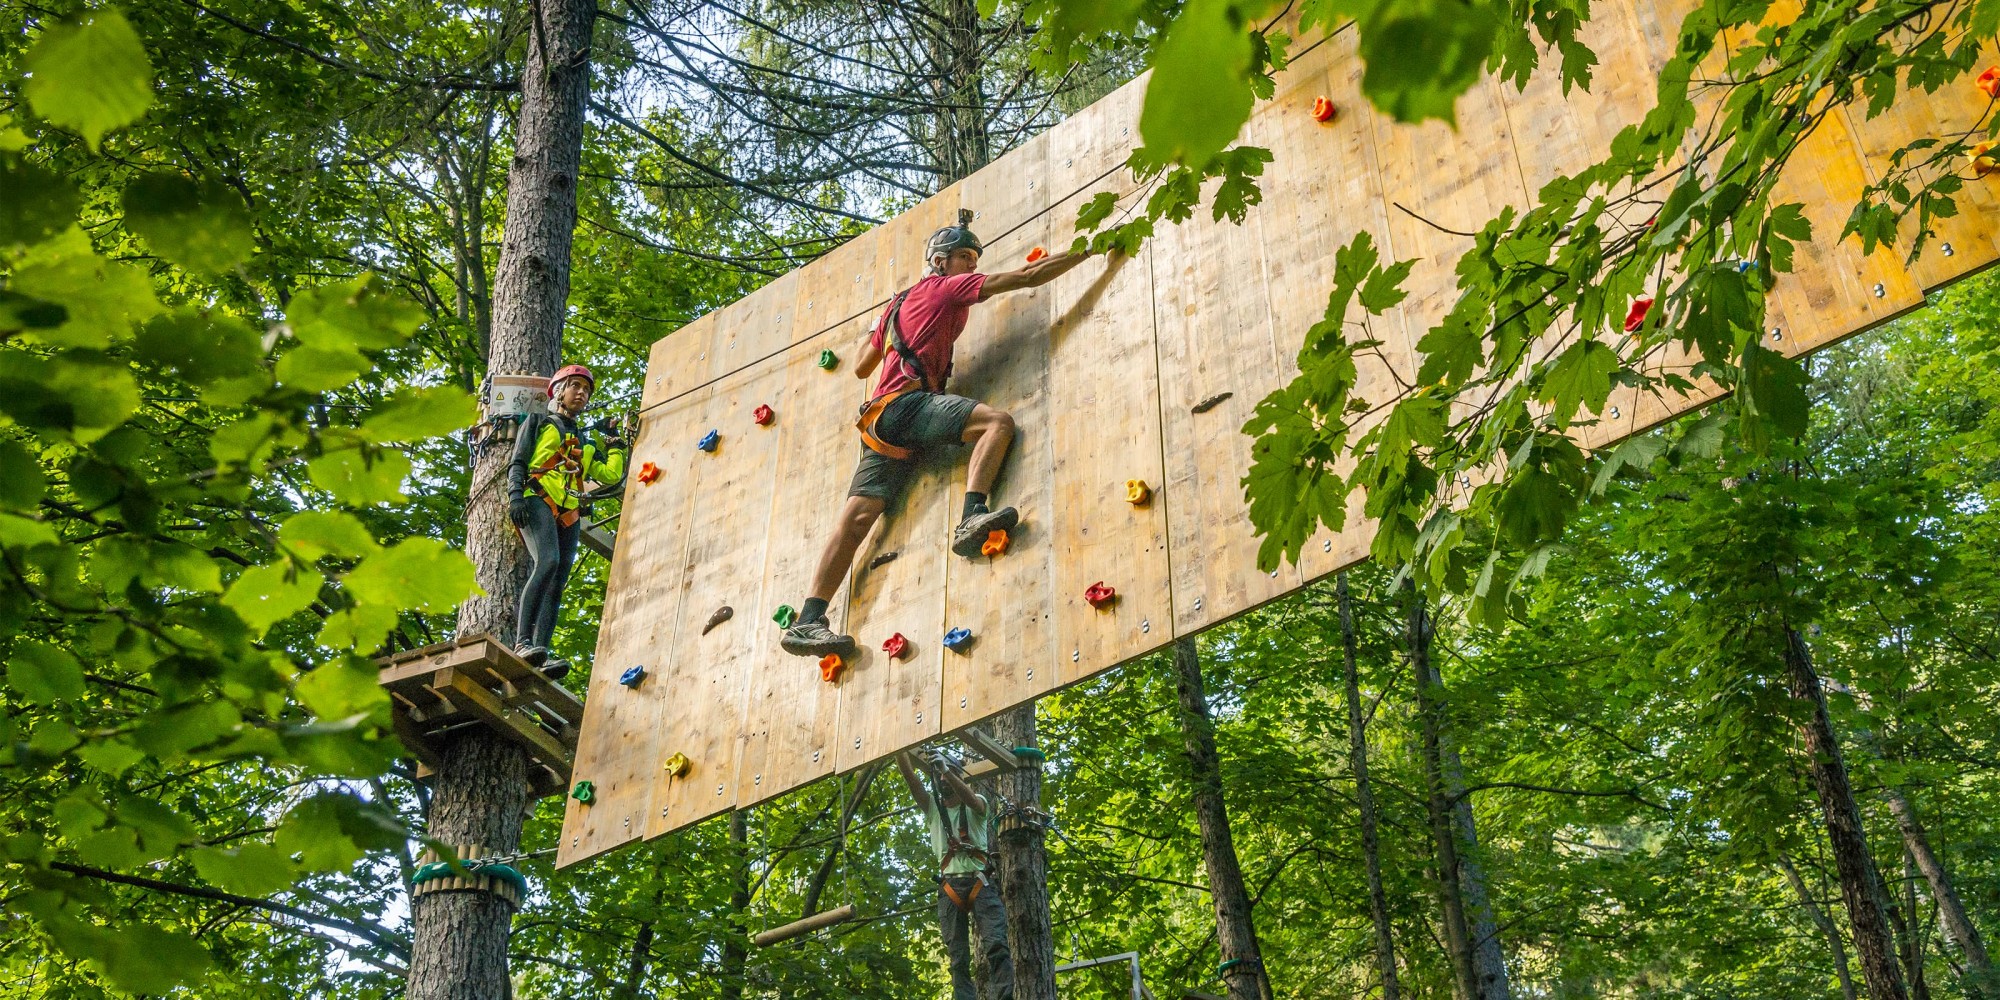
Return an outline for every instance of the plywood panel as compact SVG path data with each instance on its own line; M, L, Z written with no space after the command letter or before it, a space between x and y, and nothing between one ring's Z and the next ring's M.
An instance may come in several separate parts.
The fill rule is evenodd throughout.
M761 595L770 510L776 495L776 435L751 423L754 408L778 396L784 384L784 367L766 363L717 382L700 411L707 426L721 432L719 447L695 460L697 500L681 530L687 532L686 591L680 603L673 646L655 653L672 667L664 682L668 697L654 768L655 788L646 835L654 837L681 823L682 816L707 814L733 806L738 751L758 620L755 603ZM750 612L704 635L701 629L718 608L725 605ZM687 775L675 779L660 767L675 752L683 753L692 763Z
M721 312L716 311L697 318L652 345L648 357L647 372L644 377L641 404L642 408L650 408L679 397L707 383L706 352Z
M580 741L573 770L574 780L591 780L597 796L593 805L568 810L559 847L559 863L568 864L640 838L650 806L657 749L654 736L672 695L671 662L658 660L657 653L674 647L680 595L684 592L687 535L680 532L642 530L622 534L612 558L599 640L589 677L584 726L589 738ZM635 468L650 460L666 471L651 487L633 481L622 516L634 525L686 524L694 504L698 466L687 443L693 426L705 416L706 390L697 390L680 401L643 412L631 459ZM618 685L618 677L632 665L645 665L655 676L634 691Z
M739 804L750 804L816 780L833 772L839 688L822 680L815 661L786 654L777 646L781 632L769 616L779 604L801 606L834 513L844 502L852 467L851 432L827 416L851 411L866 395L866 386L846 372L825 372L815 364L821 347L857 341L869 322L858 318L791 349L783 360L784 391L772 403L777 416L767 433L775 435L775 476L781 488L771 507L760 598L750 606L736 608L737 617L724 627L747 629L754 635L743 738L735 797ZM836 628L843 623L844 603L835 603L829 617Z
M1946 140L1976 128L1987 107L1988 99L1973 86L1971 72L1927 100L1899 100L1875 118L1868 118L1865 103L1851 104L1843 113L1864 158L1870 181L1879 182L1893 173L1892 158L1909 143L1921 139ZM1931 237L1921 256L1908 266L1924 288L1931 289L1967 274L2000 252L2000 200L1989 183L1972 180L1955 195L1957 215L1931 221ZM1911 188L1949 172L1968 173L1962 158L1954 157L1915 172ZM1909 178L1908 169L1937 154L1939 146L1907 155L1902 176ZM1907 254L1914 235L1914 219L1902 227L1898 247ZM1978 66L1990 65L1990 59L1981 59Z

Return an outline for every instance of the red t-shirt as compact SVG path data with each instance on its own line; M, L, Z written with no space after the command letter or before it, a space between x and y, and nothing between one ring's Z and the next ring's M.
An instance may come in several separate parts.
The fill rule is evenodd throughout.
M954 344L966 326L970 306L977 302L987 275L976 273L951 276L927 275L911 288L899 311L898 327L903 343L917 355L934 388L941 388L951 364ZM876 397L903 387L924 388L915 371L886 342L885 321L889 312L886 308L871 331L871 344L885 352L882 371L876 387Z

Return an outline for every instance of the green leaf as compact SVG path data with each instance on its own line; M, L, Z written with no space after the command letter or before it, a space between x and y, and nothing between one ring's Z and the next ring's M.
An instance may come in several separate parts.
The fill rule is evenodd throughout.
M76 750L77 756L93 767L109 775L120 776L146 757L144 752L121 740L97 739Z
M22 59L29 76L22 91L34 113L54 124L79 132L94 151L105 133L136 121L153 103L152 68L142 42L127 20L115 9L102 9L89 13L80 23L54 26L44 31Z
M1147 87L1139 125L1144 145L1159 157L1200 169L1234 139L1251 113L1253 95L1249 78L1256 48L1240 12L1231 0L1189 0L1154 50L1154 71Z
M1540 398L1554 405L1552 416L1560 426L1566 426L1574 419L1580 404L1593 413L1601 412L1612 388L1612 377L1620 368L1619 357L1610 347L1594 339L1583 339L1572 345L1556 358L1547 375Z
M388 606L371 604L339 611L329 616L315 640L318 645L337 650L349 650L365 656L379 649L400 617L397 610Z
M81 231L73 227L54 239L31 248L17 265L10 291L65 308L67 321L55 329L34 331L33 338L56 346L101 348L130 335L133 326L162 312L148 272L137 266L99 257Z
M38 243L61 232L77 219L78 197L73 185L57 173L12 153L0 154L0 247Z
M1079 207L1075 228L1079 232L1093 232L1116 210L1117 198L1114 193L1106 191L1097 193L1089 200Z
M287 854L298 854L305 868L314 871L334 871L347 869L363 858L367 850L387 850L401 845L409 833L383 810L347 794L322 793L299 803L286 814L274 838L277 848Z
M172 370L190 382L201 385L227 378L243 376L255 370L263 352L257 332L236 317L211 311L183 309L155 318L138 329L134 342L134 353L140 360Z
M126 925L102 931L98 936L100 944L89 957L115 985L128 992L140 994L163 994L207 971L213 961L207 952L193 936L146 925Z
M289 856L273 845L252 843L234 849L200 848L189 852L188 856L200 876L206 881L228 892L261 897L291 886L300 873Z
M1805 370L1797 361L1765 348L1753 338L1747 343L1744 354L1741 380L1736 398L1739 410L1744 415L1741 430L1746 443L1753 451L1763 452L1774 438L1793 440L1805 434L1810 413L1810 402L1805 389L1807 378Z
M327 347L302 345L285 352L278 361L275 371L278 380L287 387L312 392L325 392L351 383L359 376L374 368L373 362L358 350L347 346Z
M356 657L335 658L303 675L294 688L300 700L317 718L329 720L347 719L356 716L373 716L385 723L388 719L389 700L386 690L380 685L379 669L370 661Z
M46 481L38 457L13 439L0 438L0 468L7 470L5 475L0 477L0 505L17 510L32 511L46 493Z
M44 642L25 640L16 645L7 668L7 679L10 687L32 703L50 705L60 701L72 701L82 696L85 689L84 671L79 661L66 650Z
M378 443L409 442L445 435L469 426L477 419L478 407L471 395L454 386L407 387L393 393L371 413L360 429L362 437Z
M338 511L303 511L289 517L279 529L279 540L300 558L309 562L328 556L357 559L377 551L379 547L366 528L350 514Z
M89 865L114 870L128 867L141 861L144 855L139 846L137 832L127 827L115 827L91 834L77 843L77 852L80 860Z
M236 191L217 181L200 182L179 173L150 173L137 178L127 185L123 198L126 225L162 257L200 274L220 274L249 258L256 248L247 205Z
M342 581L358 602L378 604L405 610L448 611L477 591L472 563L462 554L436 539L412 537L364 559Z
M1388 268L1373 268L1360 290L1359 301L1372 314L1379 315L1403 301L1409 293L1400 286L1415 265L1416 260L1406 260L1391 264Z
M253 639L261 639L273 625L307 608L317 596L323 581L321 575L310 570L301 570L287 562L250 567L230 585L222 602L237 614L251 630Z
M328 491L337 501L351 506L362 507L380 503L397 503L406 499L400 487L412 471L412 462L404 452L387 449L356 447L331 451L307 462L308 477L313 484Z
M311 288L295 296L287 311L287 323L300 342L323 351L380 350L403 344L422 322L425 315L421 307L393 291L385 279L371 274L346 282Z

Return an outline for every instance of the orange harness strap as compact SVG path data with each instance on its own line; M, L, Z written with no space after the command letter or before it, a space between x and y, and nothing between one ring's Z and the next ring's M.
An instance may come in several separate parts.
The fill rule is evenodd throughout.
M911 449L890 444L879 437L875 431L875 426L882 414L890 404L912 389L904 388L885 394L870 401L864 406L856 423L864 445L877 453L889 458L904 461L912 459L916 453Z
M984 885L984 879L975 880L970 889L962 898L952 886L948 876L940 882L940 888L961 912L970 912L973 904Z

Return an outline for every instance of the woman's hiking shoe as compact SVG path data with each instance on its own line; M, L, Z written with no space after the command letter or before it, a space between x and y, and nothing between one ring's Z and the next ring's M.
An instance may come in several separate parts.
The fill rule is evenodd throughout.
M550 681L560 681L569 675L572 671L572 662L567 659L557 659L546 662L540 669L543 675Z
M516 655L533 667L541 667L547 660L550 650L541 646L531 645L516 648Z
M991 531L1012 529L1018 522L1018 512L1012 506L973 515L960 522L954 533L952 551L956 554L970 559L981 556L981 548Z
M853 637L834 633L824 619L810 621L800 621L786 629L781 640L781 648L791 655L818 657L833 653L851 656L856 651Z

